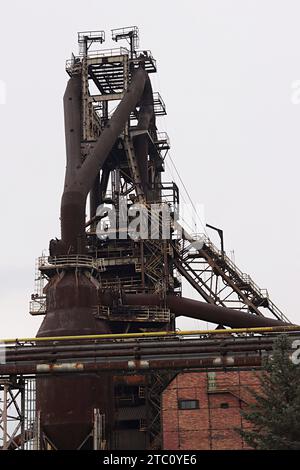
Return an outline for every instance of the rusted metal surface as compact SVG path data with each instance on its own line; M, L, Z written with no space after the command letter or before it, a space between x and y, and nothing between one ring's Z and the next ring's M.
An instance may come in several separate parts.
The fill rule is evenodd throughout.
M161 178L166 154L161 155L161 149L169 150L169 143L160 144L155 119L156 111L151 83L148 74L156 71L155 61L149 51L136 51L132 42L130 53L120 49L117 53L89 55L88 47L68 65L69 80L64 97L65 134L67 162L64 187L61 203L61 240L50 240L50 258L88 255L96 260L104 258L106 273L85 266L69 265L41 271L49 280L46 289L45 317L38 332L37 337L55 337L146 332L153 330L170 331L175 329L175 318L181 315L235 328L285 325L284 322L263 317L258 310L255 315L181 297L181 284L176 275L174 261L176 257L177 241L173 243L172 236L165 240L144 240L136 242L128 238L115 240L109 236L97 237L97 205L105 201L119 211L120 196L125 199L126 209L138 201L149 210L149 202L164 202ZM272 348L272 341L266 338L251 342L181 342L174 339L170 342L163 339L140 344L138 339L130 343L83 344L79 339L73 345L63 339L58 345L48 341L41 346L7 349L7 363L0 366L0 374L37 374L37 411L41 413L41 428L58 449L76 449L89 433L93 422L93 409L99 409L105 414L108 440L114 425L114 403L113 374L141 374L163 370L180 370L185 368L260 367L261 356ZM138 317L130 314L130 306L153 306L169 309L166 322L155 316L154 322L135 321ZM120 317L113 323L108 316L100 320L95 313L102 305L120 309ZM172 186L172 203L174 214L179 201L178 191ZM90 193L90 221L86 223L86 204ZM120 101L115 110L110 114L112 100ZM97 92L92 97L89 80L96 86ZM162 231L162 223L159 218L157 233ZM128 316L124 315L124 306L129 308ZM108 185L111 180L112 189L109 195ZM243 293L243 300L247 305L247 295ZM97 39L91 36L89 44ZM208 302L214 302L207 296ZM125 36L130 33L125 29Z
M110 376L100 378L95 375L84 375L79 378L74 376L67 379L55 376L50 379L40 377L37 381L37 411L41 411L41 427L57 448L68 449L77 448L91 428L93 408L103 408L108 418L107 423L110 424L113 404L110 399L113 392L112 385L112 380ZM79 334L110 333L109 327L105 322L95 319L92 307L95 303L97 298L95 284L82 272L67 272L52 277L46 288L48 311L38 332L38 337L56 334ZM49 373L59 372L60 368L52 363L49 366ZM71 371L78 370L73 368L68 370ZM108 436L111 429L107 429Z
M38 355L65 354L71 354L75 353L82 354L95 354L100 353L107 355L114 353L130 353L142 351L146 354L155 354L159 351L168 351L196 349L207 351L213 350L217 351L221 348L247 348L245 347L261 349L266 346L273 344L275 336L272 337L261 336L257 337L232 338L208 339L181 339L173 340L170 338L159 338L155 341L151 340L143 340L139 339L135 340L116 341L84 342L74 341L70 344L60 344L54 341L48 346L28 345L21 346L19 345L6 347L6 360L11 359L12 356L23 358L24 356L33 357ZM291 339L299 339L299 334L291 336Z
M76 449L88 435L92 431L93 415L93 410L98 407L104 410L107 416L108 424L112 421L110 399L112 392L110 374L100 377L91 372L95 371L76 362L76 366L73 362L64 364L40 364L35 366L35 371L40 375L37 379L37 409L41 411L41 425L43 430L53 443L59 449ZM110 437L111 430L109 425L106 430L108 437Z
M257 350L261 348L248 345L239 345L235 346L227 347L226 346L219 348L215 346L198 347L157 348L156 354L150 351L139 350L135 351L131 349L118 351L114 350L104 351L98 351L84 352L74 351L55 353L55 348L52 353L44 354L31 354L31 351L28 351L28 355L21 355L17 354L13 355L8 355L7 358L8 362L17 362L15 361L29 362L33 360L37 361L48 360L46 361L61 360L77 360L88 357L93 358L111 358L125 356L131 356L135 357L141 354L152 356L167 354L171 356L179 354L183 355L187 353L195 355L196 354L212 353L216 352L227 353L227 351L236 352L249 352ZM262 344L261 349L270 350L272 349L272 344ZM76 363L72 363L76 368ZM57 364L53 363L54 367Z
M100 372L113 372L125 374L131 372L148 373L152 370L164 370L205 369L212 369L242 367L249 368L256 367L260 367L262 363L262 357L259 355L247 356L243 355L239 356L216 356L205 358L188 358L145 360L134 360L91 362L82 363L75 369L71 369L66 366L59 373L59 369L54 370L47 364L26 364L18 365L12 364L0 365L0 375L16 374L31 375L54 375L51 378L51 384L54 378L58 381L63 391L67 393L66 400L63 400L64 403L69 402L68 409L70 411L72 407L70 401L70 393L73 384L74 397L79 395L75 391L84 392L92 383L83 381L83 376L85 373ZM51 403L55 410L59 407L63 415L57 414L56 418L63 428L65 423L59 416L63 416L66 410L60 403L57 403L57 391L51 400ZM89 403L87 403L85 395L84 403L79 401L78 405L75 409L77 416L81 416L84 408L89 408ZM67 374L74 379L74 383L66 381L59 381L60 377L56 376L61 373L63 376ZM78 389L78 383L82 383L83 388ZM75 378L81 374L80 380ZM63 437L59 431L59 438ZM41 377L37 380L44 380ZM106 376L102 375L102 380ZM74 411L74 420L76 415ZM80 425L84 424L81 421ZM71 401L73 401L73 395Z
M170 295L166 297L166 306L174 313L176 317L184 316L223 325L229 326L233 328L248 327L279 326L287 323L265 317L254 315L223 307L218 306L187 298ZM157 306L161 305L162 301L160 295L150 294L123 294L123 303L127 305L146 305ZM102 297L102 303L106 305L112 305L114 300L109 294Z
M170 357L177 355L217 353L222 354L241 352L248 353L246 352L268 351L272 349L274 341L274 337L248 337L232 339L226 338L215 340L200 339L194 340L168 341L167 339L155 341L142 341L138 340L125 342L92 344L81 344L77 343L72 345L60 346L53 344L52 346L42 347L36 346L10 347L6 349L6 362L52 361L55 367L56 361L67 360L67 359L77 361L92 358L112 358L125 356L135 358L163 356L167 355ZM76 368L76 362L72 363ZM295 335L293 338L300 337Z
M100 200L100 196L97 192L97 178L110 152L127 123L131 113L140 101L141 107L139 126L147 131L151 120L153 125L153 107L152 90L148 75L143 67L139 67L131 73L131 81L114 113L102 129L97 141L90 147L90 151L83 160L81 151L82 131L82 104L86 112L86 103L82 99L82 93L87 94L85 71L82 67L82 76L76 75L70 78L64 97L65 126L67 162L64 191L61 202L61 240L50 242L50 256L86 253L86 225L85 214L87 195L91 190L91 218L95 215L96 206ZM76 448L87 433L92 422L91 412L95 408L100 408L105 414L108 425L107 436L112 426L113 393L111 376L99 377L92 375L68 380L56 377L51 379L51 383L45 378L37 379L37 409L41 411L41 426L57 448ZM81 270L75 269L67 272L63 271L51 277L46 289L47 312L37 336L97 334L110 333L108 323L94 317L92 307L97 304L97 281L88 278ZM79 364L73 363L68 365L54 364L45 365L45 369L50 373L82 370ZM143 169L147 162L148 144L143 136L143 144L139 151L142 163L144 183L146 190L147 178L147 169Z
M215 340L207 339L191 339L176 341L167 339L155 341L132 340L124 343L120 342L115 343L108 341L104 343L81 344L75 341L72 345L61 345L53 344L46 347L32 346L11 346L7 348L6 363L3 367L2 371L18 365L21 371L23 366L30 367L34 363L39 373L84 372L86 364L92 361L98 364L99 368L105 370L116 365L117 369L120 361L127 365L124 369L147 368L149 364L162 361L165 366L173 361L194 359L199 361L211 359L229 358L235 362L235 358L243 356L249 359L258 355L260 356L268 354L272 349L276 335L272 337L261 337L221 338ZM299 334L291 335L291 339L299 339Z
M140 68L134 72L131 83L129 87L113 115L102 131L90 154L82 164L78 160L78 155L80 155L80 148L75 148L80 142L81 136L80 129L78 129L78 120L72 117L75 115L74 108L69 106L69 102L78 102L78 95L79 91L77 86L68 84L64 100L66 117L65 120L66 125L75 121L75 125L70 129L67 126L66 133L67 155L68 155L64 190L61 203L61 217L62 249L58 254L81 253L85 251L85 216L86 198L92 187L99 171L102 167L117 138L122 131L131 113L134 109L142 95L147 77L147 73Z

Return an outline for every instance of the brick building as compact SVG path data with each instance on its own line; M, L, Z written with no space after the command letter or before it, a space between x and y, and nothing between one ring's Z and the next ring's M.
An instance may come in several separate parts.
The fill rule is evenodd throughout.
M163 448L167 450L198 450L249 449L234 428L249 428L249 423L241 417L240 410L246 407L253 400L249 388L259 389L258 371L219 371L217 372L204 372L182 373L178 374L164 391L162 397Z

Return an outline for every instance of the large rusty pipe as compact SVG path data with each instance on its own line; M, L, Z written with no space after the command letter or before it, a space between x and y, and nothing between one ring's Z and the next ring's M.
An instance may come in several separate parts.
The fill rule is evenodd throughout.
M84 225L85 219L85 209L86 199L83 194L76 192L71 189L73 183L76 179L82 163L81 154L81 77L77 76L69 79L63 99L64 109L65 136L66 148L66 158L67 162L65 176L64 191L61 203L61 215L62 251L68 253L71 245L73 252L81 252L85 237L85 229Z
M262 363L262 357L259 353L255 355L229 356L216 355L206 358L187 358L144 360L129 360L112 361L106 360L102 362L97 361L81 363L77 362L73 363L43 364L0 364L0 375L22 374L27 375L53 375L60 374L64 376L69 373L72 375L75 373L83 374L101 371L110 373L113 371L133 374L136 370L140 373L147 372L154 370L169 370L173 369L177 370L188 369L203 369L216 370L220 368L228 368L243 367L247 368L260 367Z
M107 123L95 145L95 147L91 154L91 158L85 160L80 170L80 184L87 193L88 193L98 172L102 167L106 159L116 140L122 131L131 113L135 108L141 97L144 89L147 77L147 74L141 67L134 72L131 83L114 113L111 119Z
M65 140L66 146L66 155L67 163L65 179L65 188L67 188L75 175L75 171L80 167L82 162L81 157L81 84L81 80L80 76L75 76L69 79L65 92L63 100L64 110Z
M275 338L266 336L260 336L256 337L234 338L199 339L191 340L176 340L174 341L167 338L163 340L153 341L148 340L144 342L140 340L121 342L92 343L86 344L66 345L62 346L58 345L53 346L27 346L20 348L20 345L6 348L6 357L10 357L10 355L16 354L20 357L29 353L31 357L38 354L55 353L79 351L85 353L99 351L124 350L130 347L145 351L155 348L182 347L197 347L203 346L208 347L212 346L216 349L222 346L223 347L229 348L241 345L248 344L254 347L260 348L264 345L268 345L273 344Z
M131 83L125 94L114 113L112 117L106 125L97 141L93 150L81 166L78 161L78 144L80 152L80 143L81 135L78 126L78 120L75 119L75 111L77 110L78 96L78 90L77 83L70 79L64 101L65 105L65 111L67 155L67 165L64 190L61 203L61 224L62 246L65 253L80 253L84 252L85 242L85 219L86 199L88 194L92 187L96 177L103 165L116 140L122 131L131 113L141 98L145 85L147 74L143 69L139 68L134 72Z
M139 69L132 74L132 80L114 114L101 133L93 149L83 162L81 162L80 89L78 79L70 79L64 99L67 154L67 165L64 190L61 202L61 242L50 245L52 255L63 254L84 253L86 248L85 229L85 221L86 199L100 170L140 99L144 90L147 74L143 69ZM113 403L110 398L113 394L112 376L101 377L86 373L79 380L73 376L66 380L64 377L53 377L50 385L47 377L37 379L36 410L42 410L41 421L41 428L58 449L76 449L90 432L92 424L92 413L95 408L100 408L106 415L106 435L109 442L112 427ZM57 275L51 278L46 288L47 312L37 336L65 335L70 334L76 335L84 333L91 334L110 332L108 323L96 319L93 314L93 309L97 296L97 281L90 279L82 273L76 272L64 272L63 276ZM74 369L64 364L59 369ZM55 369L55 364L49 367Z
M227 308L205 303L200 301L172 295L168 295L166 299L166 305L176 317L183 316L231 327L236 328L250 327L275 326L286 325L285 322L265 317L247 313ZM127 305L160 306L162 303L160 296L153 294L124 294L123 299L124 304Z
M142 348L137 351L133 349L121 350L94 351L88 353L84 351L76 351L78 350L57 353L54 351L51 353L40 353L33 356L30 351L27 355L20 355L17 353L7 355L7 363L14 362L19 362L20 363L34 360L38 362L45 361L54 362L68 359L74 361L84 360L93 358L96 359L112 358L117 357L138 358L153 358L166 355L183 357L186 355L192 355L194 356L198 354L219 353L226 354L236 352L252 352L272 350L274 345L268 343L267 344L255 345L248 344L240 345L233 345L229 347L225 346L206 346L202 345L194 346L180 346L164 348L165 347L158 347L151 350L144 351Z

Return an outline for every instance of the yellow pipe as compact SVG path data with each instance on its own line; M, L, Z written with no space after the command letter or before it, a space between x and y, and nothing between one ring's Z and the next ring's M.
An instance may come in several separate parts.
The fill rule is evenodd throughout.
M66 336L48 337L28 338L0 339L0 343L4 344L19 343L41 342L52 341L68 341L106 339L122 339L150 337L179 336L210 335L219 335L237 333L264 333L271 332L300 331L300 326L279 326L277 327L268 327L246 328L227 329L203 330L174 331L152 332L138 333L116 334L88 335Z

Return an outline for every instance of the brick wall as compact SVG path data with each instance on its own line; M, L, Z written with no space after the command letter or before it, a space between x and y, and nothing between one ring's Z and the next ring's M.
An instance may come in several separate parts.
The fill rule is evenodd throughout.
M249 423L241 418L240 409L245 407L253 400L249 388L259 389L258 371L232 371L224 372L214 372L181 373L171 382L162 395L162 411L163 447L167 450L196 450L247 449L246 445L234 428L249 427ZM199 400L199 409L179 409L178 404L180 400Z

